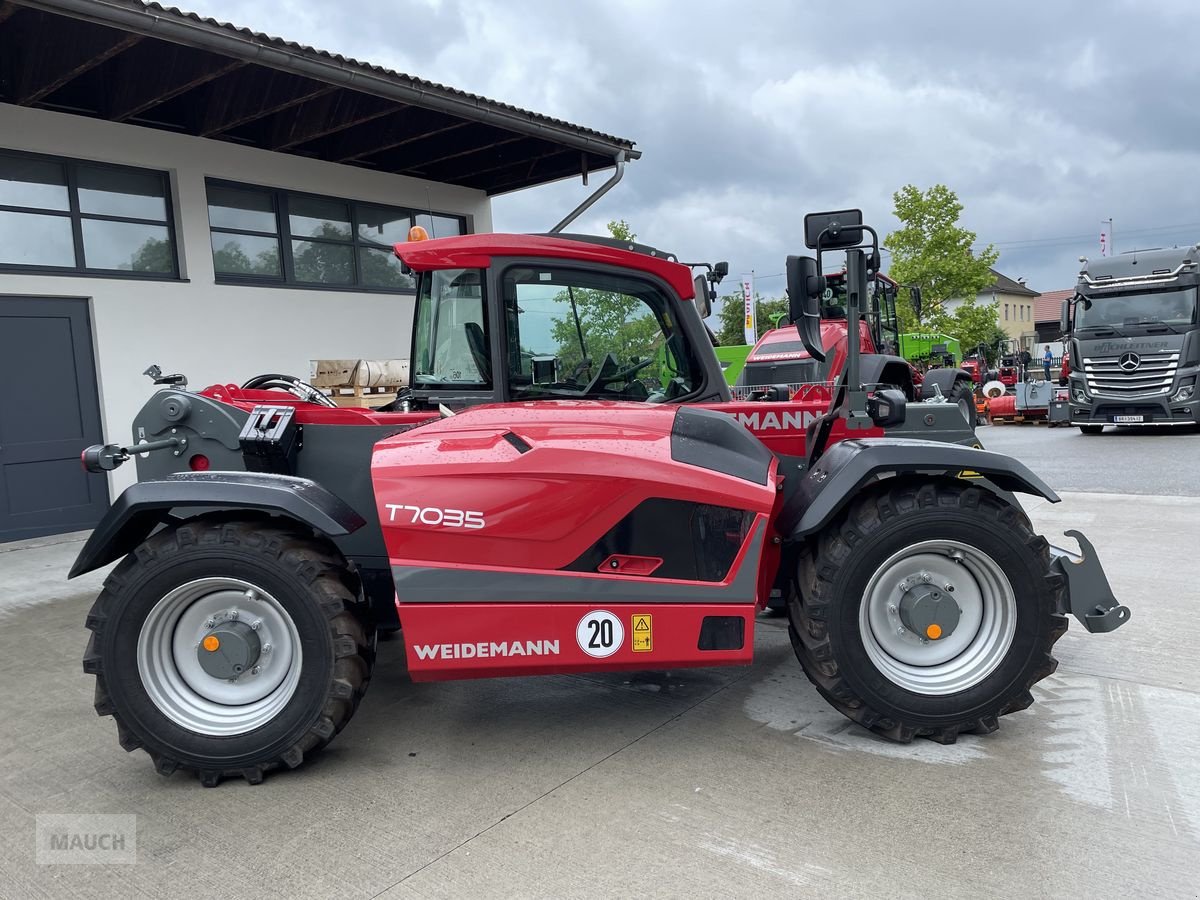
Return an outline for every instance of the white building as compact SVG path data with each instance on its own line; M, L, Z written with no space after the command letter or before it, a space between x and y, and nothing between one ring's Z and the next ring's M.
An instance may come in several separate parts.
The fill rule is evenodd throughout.
M415 221L438 235L491 229L490 196L608 167L630 142L418 79L136 0L0 0L0 58L7 78L0 78L0 542L90 527L135 474L127 467L110 477L85 475L77 459L87 444L128 440L131 420L153 388L142 372L151 362L188 376L192 386L236 381L269 371L307 376L311 360L323 358L404 358L409 351L412 284L388 249Z

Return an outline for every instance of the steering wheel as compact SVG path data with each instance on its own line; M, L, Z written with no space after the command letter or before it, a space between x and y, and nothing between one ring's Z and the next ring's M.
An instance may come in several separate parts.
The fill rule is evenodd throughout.
M337 408L337 404L330 398L318 389L294 376L272 373L255 376L247 381L242 385L242 389L254 389L267 390L274 389L286 391L304 401L332 408Z
M632 377L655 362L653 356L622 370L610 371L617 368L618 362L612 353L607 353L596 376L585 389L584 393L590 393L598 387L618 381L628 382Z

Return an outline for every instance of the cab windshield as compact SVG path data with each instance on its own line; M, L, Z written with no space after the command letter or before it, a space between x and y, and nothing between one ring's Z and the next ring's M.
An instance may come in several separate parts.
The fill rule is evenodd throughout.
M1172 331L1183 331L1196 322L1197 291L1194 287L1147 293L1092 297L1077 304L1075 316L1075 330L1112 329L1122 333L1130 329L1163 326Z

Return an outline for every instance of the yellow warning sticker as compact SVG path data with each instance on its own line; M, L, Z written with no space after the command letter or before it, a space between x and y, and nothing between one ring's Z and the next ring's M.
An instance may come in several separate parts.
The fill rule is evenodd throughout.
M652 650L652 618L650 614L632 614L631 629L632 636L631 647L634 652L648 652Z
M971 470L962 470L959 474L960 478L968 479L975 478L981 478L982 476L978 472Z

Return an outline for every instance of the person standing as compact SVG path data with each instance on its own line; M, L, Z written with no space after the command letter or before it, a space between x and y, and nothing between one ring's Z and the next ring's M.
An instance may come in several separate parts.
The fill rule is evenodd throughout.
M1051 379L1052 355L1051 349L1049 344L1047 343L1043 359L1043 364L1045 376L1045 379L1048 383Z

